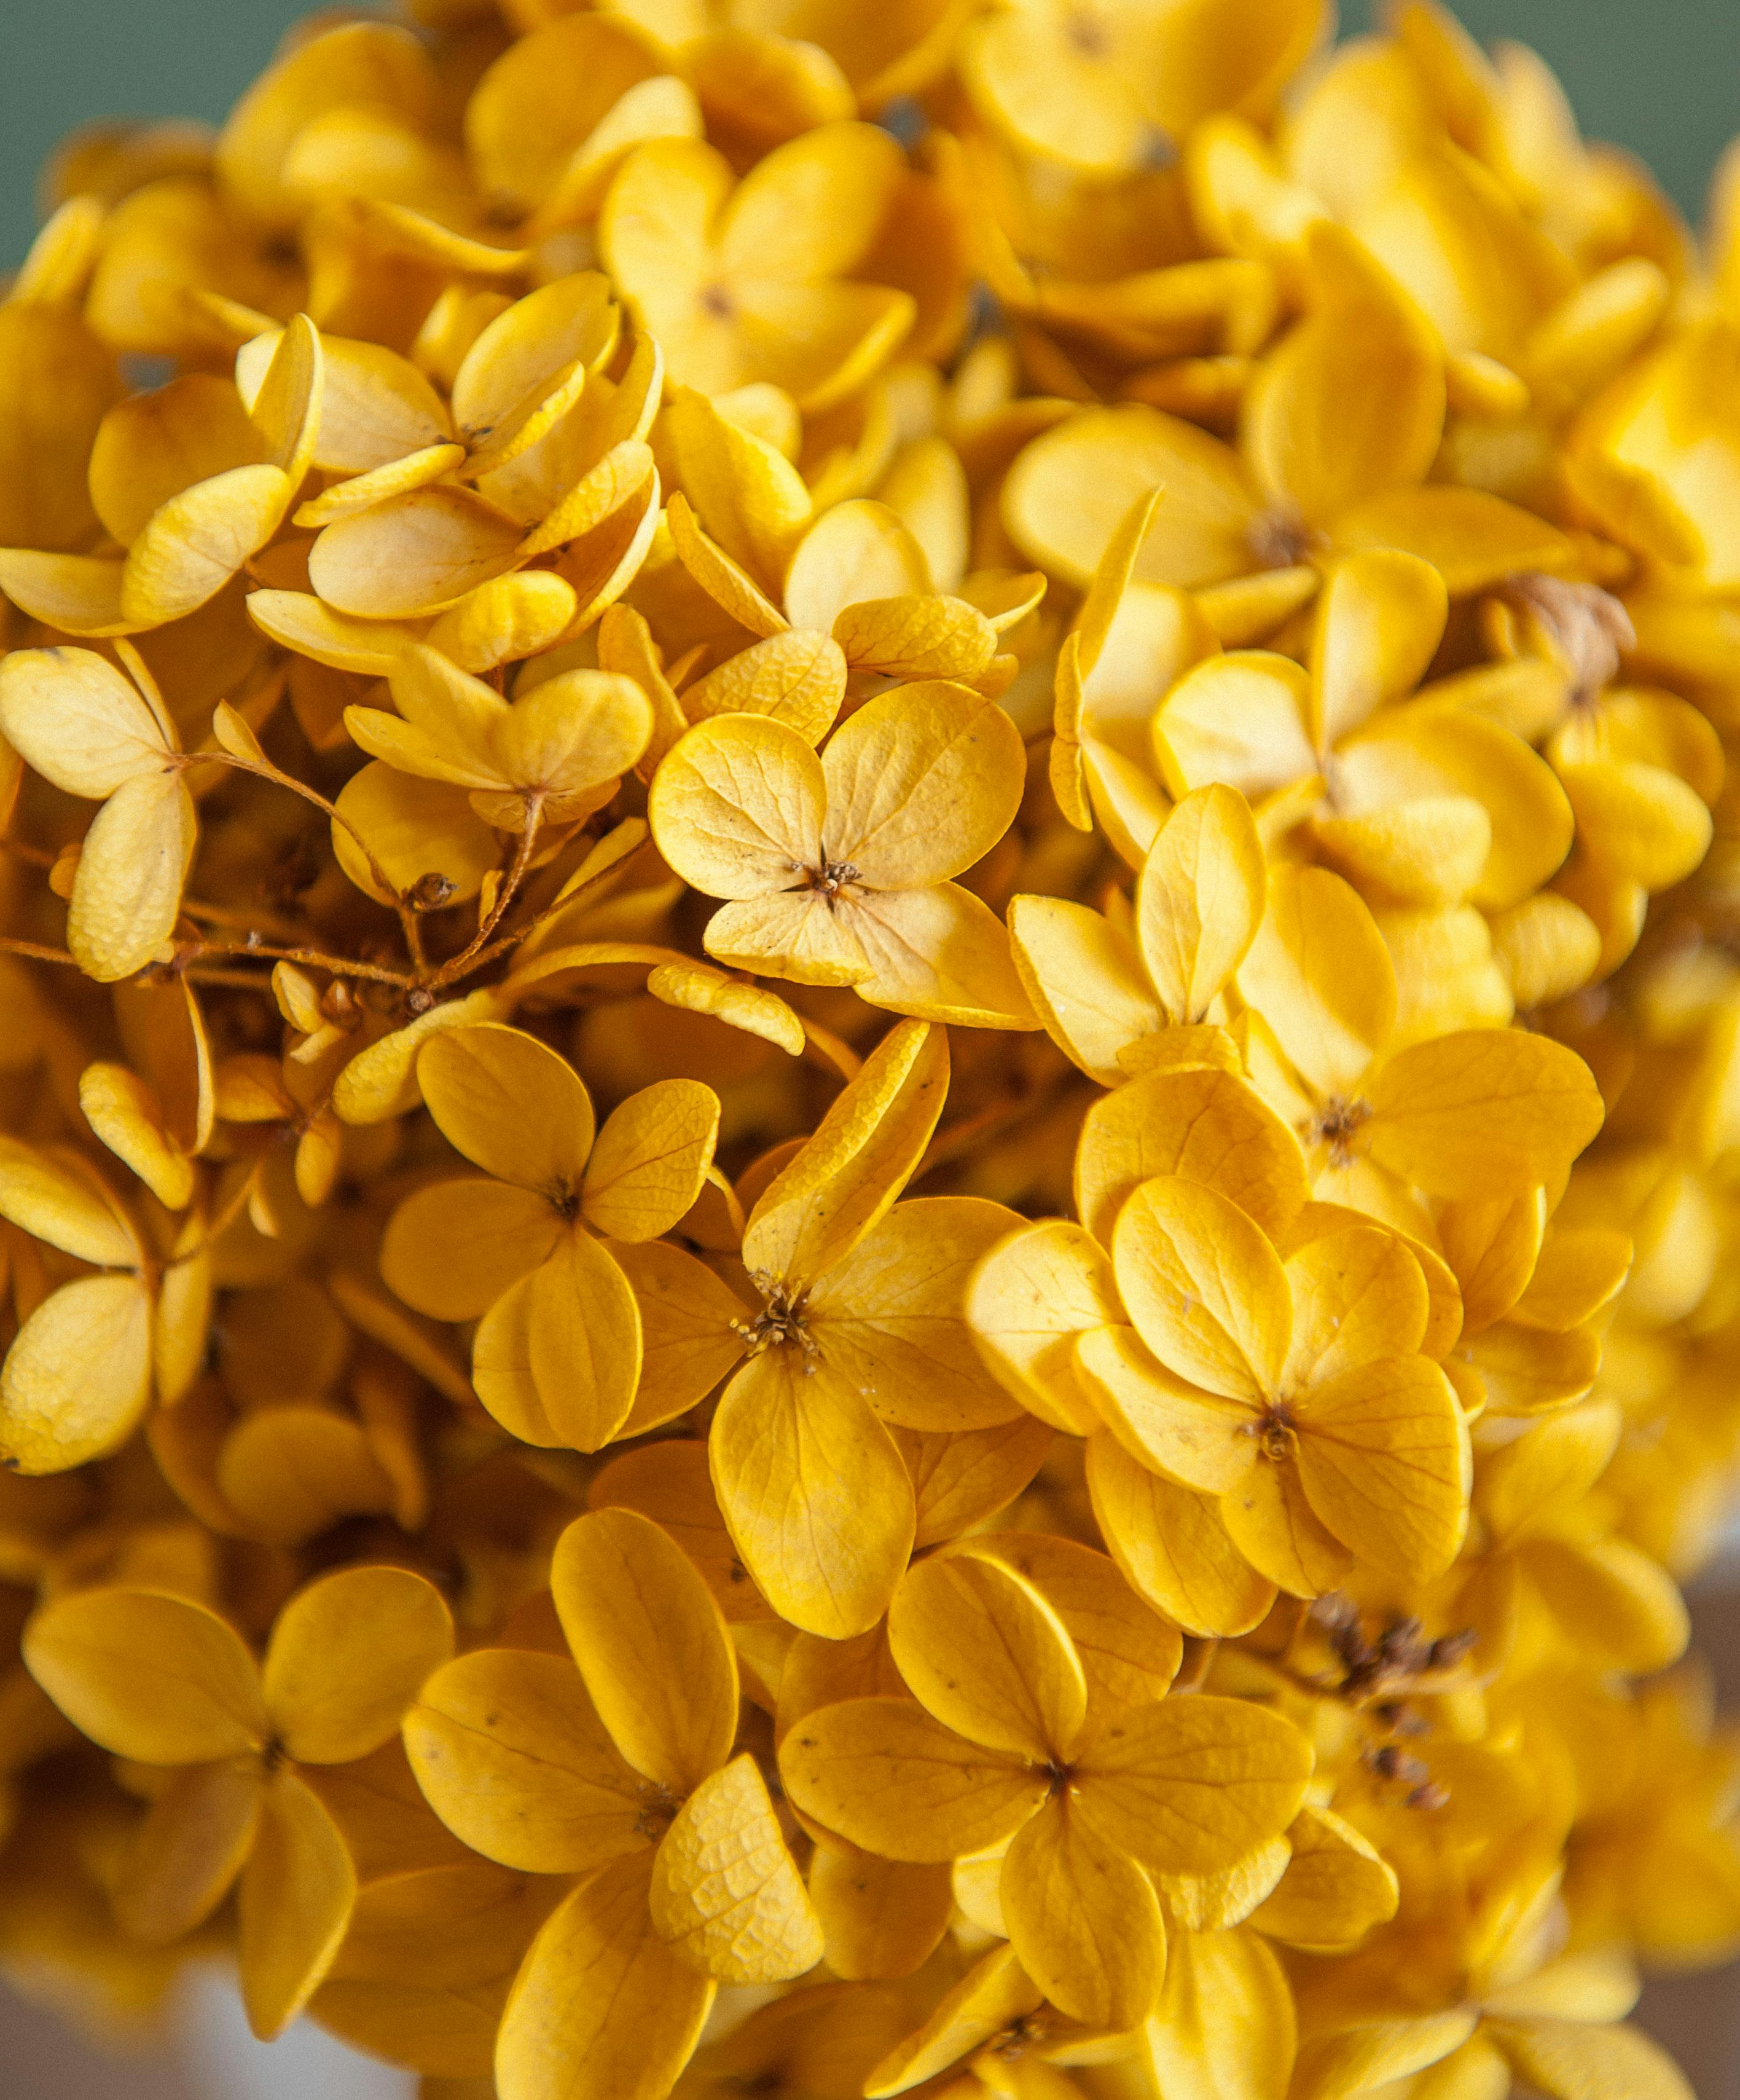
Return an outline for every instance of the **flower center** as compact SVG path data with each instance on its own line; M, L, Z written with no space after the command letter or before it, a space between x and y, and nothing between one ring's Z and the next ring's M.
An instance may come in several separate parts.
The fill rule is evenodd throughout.
M1372 1114L1368 1104L1361 1100L1345 1101L1337 1097L1325 1105L1313 1129L1312 1136L1328 1148L1334 1166L1346 1167L1353 1159L1355 1136Z
M724 321L733 320L737 311L734 302L729 292L723 284L716 282L706 287L701 295L701 303L705 311L713 317Z
M1583 711L1590 708L1619 673L1622 653L1636 647L1636 633L1628 612L1619 598L1593 584L1569 580L1537 572L1526 572L1510 579L1503 594L1510 602L1529 615L1562 660L1571 684L1571 707Z
M806 1375L813 1372L817 1346L804 1322L802 1292L794 1292L786 1285L763 1271L752 1272L751 1279L764 1299L764 1309L749 1320L732 1322L733 1329L744 1342L750 1355L758 1354L766 1348L795 1346L806 1358L803 1366Z
M645 1782L637 1791L640 1806L635 1825L637 1833L650 1842L657 1843L675 1820L681 1802L663 1785Z
M1296 1419L1289 1405L1284 1402L1274 1402L1266 1406L1258 1423L1256 1432L1260 1438L1263 1456L1274 1462L1280 1463L1290 1456Z
M1296 567L1304 561L1312 545L1311 536L1302 519L1290 511L1277 509L1265 511L1250 525L1246 540L1253 558L1262 568L1273 569Z
M804 878L803 886L805 889L820 893L831 904L846 886L860 880L860 871L850 861L826 861L817 866L797 867Z
M1065 35L1068 42L1076 52L1085 58L1097 59L1105 55L1110 46L1105 25L1099 19L1085 11L1073 11L1065 25Z

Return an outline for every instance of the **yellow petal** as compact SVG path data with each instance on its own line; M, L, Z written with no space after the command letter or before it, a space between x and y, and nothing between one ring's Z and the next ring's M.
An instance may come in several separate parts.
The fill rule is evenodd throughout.
M185 617L209 602L275 535L294 493L294 484L279 467L268 465L238 465L197 483L161 506L130 548L121 576L121 609L123 618L142 626L155 626Z
M344 822L332 826L333 848L341 866L356 886L383 904L443 883L436 893L452 904L468 902L478 894L486 875L498 866L500 842L473 812L466 791L446 782L421 779L373 761L353 776L341 792L335 805ZM394 888L390 891L376 879L372 865L347 826L353 827Z
M1373 1113L1371 1153L1381 1163L1434 1194L1456 1197L1490 1196L1536 1185L1555 1185L1600 1128L1605 1110L1588 1070L1575 1053L1547 1039L1520 1030L1470 1030L1411 1047L1385 1064L1366 1091Z
M698 721L722 714L742 713L769 717L786 726L813 746L833 725L846 693L848 664L839 644L825 633L795 629L769 636L738 652L684 691L681 704L691 720Z
M698 2040L717 1987L694 1973L657 1935L647 1908L653 1855L645 1851L614 1864L581 1883L542 1927L522 1966L502 2018L495 2061L496 2085L504 2100L659 2100L668 2092Z
M196 823L192 800L179 774L161 771L130 779L109 798L84 836L67 925L68 946L86 973L103 982L116 982L167 955L196 842Z
M579 608L575 589L564 577L541 569L508 576L484 583L435 620L429 632L428 644L465 669L481 675L505 663L533 657L558 643L574 624Z
M725 1762L737 1729L738 1687L734 1658L722 1617L699 1573L660 1528L633 1511L619 1507L595 1511L570 1524L558 1542L551 1577L558 1613L592 1701L618 1749L639 1771L681 1796Z
M567 1658L521 1649L482 1648L448 1663L428 1679L404 1721L405 1746L420 1788L443 1821L473 1850L506 1866L537 1873L582 1873L645 1846L638 1828L642 1781L612 1744L575 1670Z
M29 1621L23 1641L24 1659L33 1674L85 1734L117 1755L164 1765L205 1762L260 1749L268 1726L256 1666L244 1644L228 1622L189 1598L140 1590L99 1588L79 1591L42 1608Z
M770 990L732 979L703 964L663 964L648 975L648 994L667 1005L717 1017L728 1026L776 1044L792 1057L801 1055L806 1039L803 1024L791 1008Z
M675 870L698 889L729 898L748 898L800 886L804 871L822 867L822 827L827 793L822 765L804 739L782 722L763 717L730 715L701 723L684 736L660 765L649 797L649 814L660 851Z
M1324 1948L1350 1945L1395 1913L1399 1886L1394 1872L1356 1829L1326 1809L1306 1806L1288 1830L1292 1858L1279 1886L1251 1917L1255 1927L1280 1939L1300 1945Z
M522 1953L540 1922L564 1891L545 1877L531 1881L481 1861L442 1861L368 1879L365 1874L343 1947L310 2008L313 2019L345 2043L433 2079L476 2079L489 2074L500 2010Z
M875 889L914 889L946 880L979 860L1007 829L1019 805L1024 781L1024 748L1011 718L995 704L959 687L939 682L910 685L866 704L835 733L821 761L828 799L822 837L828 861L850 862L861 880Z
M1307 778L1318 771L1318 757L1309 733L1311 684L1302 670L1289 660L1268 652L1244 651L1211 658L1188 670L1168 695L1152 721L1155 753L1170 790L1178 796L1217 782L1255 798Z
M1073 1345L1077 1335L1117 1321L1122 1314L1110 1264L1100 1247L1082 1228L1064 1220L1045 1220L1012 1231L982 1257L967 1287L963 1308L983 1359L1007 1390L1042 1420L1075 1434L1083 1434L1093 1418L1091 1405L1078 1393L1074 1379Z
M76 1170L69 1162L39 1151L10 1136L0 1137L0 1214L25 1232L81 1260L101 1267L131 1268L139 1262L140 1248L116 1205L108 1198L94 1176Z
M866 602L923 595L930 589L930 576L922 551L900 517L883 503L857 499L834 505L808 529L794 553L786 575L785 605L794 624L828 633L847 609Z
M745 1753L703 1780L683 1806L658 1848L650 1892L650 1916L659 1935L690 1967L722 1983L762 1983L786 1981L813 1968L823 1952L822 1930L784 1839L755 1758Z
M952 1908L949 1876L945 1866L878 1860L866 1855L849 1855L817 1846L811 1863L808 1882L810 1897L823 1929L826 1965L837 1975L852 1981L884 1980L908 1975L926 1961L941 1939Z
M1007 921L1011 954L1029 1002L1053 1041L1090 1077L1109 1087L1122 1078L1119 1053L1162 1028L1165 1017L1146 977L1134 944L1122 928L1083 904L1052 897L1017 895L1008 904Z
M368 1440L358 1423L321 1405L291 1404L265 1407L243 1418L227 1439L218 1460L216 1481L231 1509L253 1536L280 1546L301 1545L331 1528L341 1516L385 1513L393 1507L393 1484L370 1449Z
M391 1736L424 1681L452 1653L453 1629L448 1610L434 1586L409 1570L382 1565L343 1569L307 1586L284 1606L274 1628L263 1665L264 1693L276 1738L291 1757L310 1763L341 1763L365 1756Z
M742 1560L781 1617L807 1630L838 1639L866 1630L884 1612L911 1551L916 1517L910 1483L889 1433L848 1379L804 1375L808 1366L786 1347L765 1352L738 1373L718 1404L709 1440L713 1478L720 1507Z
M1044 1996L1022 1969L1011 1947L993 1947L946 1992L922 2025L878 2063L864 2082L863 2090L875 2099L907 2090L944 2071L1041 2005Z
M1429 1310L1427 1287L1419 1262L1404 1243L1394 1236L1355 1227L1319 1235L1289 1259L1286 1268L1295 1308L1294 1332L1284 1376L1286 1388L1293 1392L1351 1370L1379 1354L1406 1355L1418 1350L1425 1340Z
M239 1906L239 1954L243 2001L252 2031L261 2040L273 2039L298 2014L331 1965L344 1936L356 1892L356 1875L341 1835L317 1797L290 1771L271 1774L263 1795L255 1845L242 1877Z
M1139 502L1156 487L1165 490L1161 507L1148 532L1134 571L1139 580L1192 589L1245 573L1253 564L1249 537L1262 512L1262 494L1236 452L1194 426L1142 405L1086 409L1025 447L1003 485L1002 517L1011 536L1029 558L1077 589L1086 590L1120 526Z
M1685 1607L1677 1587L1664 1569L1635 1547L1619 1539L1579 1542L1544 1538L1528 1542L1524 1550L1524 1567L1567 1637L1622 1670L1642 1674L1667 1667L1683 1652L1690 1631Z
M1382 704L1410 692L1425 674L1437 650L1448 612L1447 595L1438 572L1412 556L1386 549L1350 557L1333 567L1320 600L1312 651L1312 733L1318 748L1326 750L1372 716Z
M782 1776L792 1802L804 1814L882 1857L921 1863L946 1860L991 1846L1012 1835L1048 1797L1050 1780L1021 1762L985 1750L946 1729L910 1699L852 1699L822 1707L793 1726L779 1751Z
M1313 1510L1337 1537L1371 1564L1408 1579L1429 1580L1449 1565L1465 1535L1471 1469L1465 1417L1441 1370L1424 1357L1379 1358L1311 1389L1300 1402L1299 1477Z
M920 1431L944 1432L992 1427L1014 1418L1017 1405L985 1370L963 1316L966 1286L982 1254L1006 1233L1013 1214L976 1198L937 1198L901 1202L809 1290L804 1320L828 1379L846 1379L883 1420Z
M634 1404L621 1433L632 1436L684 1413L705 1396L742 1361L744 1343L733 1322L742 1324L748 1309L711 1270L692 1255L663 1242L619 1245L612 1256L628 1278L638 1306L643 1334L643 1355Z
M742 1242L745 1266L801 1288L844 1256L886 1213L918 1162L931 1139L946 1096L949 1069L946 1036L925 1022L905 1021L893 1028L835 1101L812 1138L764 1190L752 1210Z
M1285 1273L1266 1238L1238 1206L1212 1189L1173 1175L1143 1184L1121 1210L1113 1236L1113 1255L1121 1294L1144 1342L1175 1374L1227 1396L1257 1403L1277 1392L1291 1338L1293 1307Z
M416 1072L425 1101L441 1131L465 1157L501 1180L564 1200L577 1196L592 1145L594 1119L587 1090L566 1061L525 1031L493 1025L456 1027L433 1036L419 1053Z
M1301 1074L1327 1096L1345 1096L1355 1090L1394 1024L1395 975L1372 914L1349 885L1326 870L1282 866L1271 870L1268 915L1237 975L1240 995L1259 1012Z
M1255 1436L1259 1418L1251 1407L1206 1392L1172 1374L1149 1352L1132 1327L1112 1325L1081 1335L1077 1344L1078 1365L1101 1420L1133 1458L1170 1481L1212 1496L1231 1493L1242 1484L1257 1457Z
M591 1152L579 1194L582 1212L597 1231L627 1242L652 1240L671 1230L695 1202L710 1168L719 1125L720 1102L711 1088L694 1080L669 1079L643 1089L620 1105L606 1122Z
M868 968L852 981L861 999L896 1012L937 1022L994 1029L1028 1030L1037 1025L1009 951L1007 932L980 898L959 885L947 882L918 889L863 890L841 898L835 923L854 938Z
M1200 1635L1236 1635L1259 1623L1275 1600L1275 1585L1250 1566L1228 1536L1217 1499L1162 1479L1127 1454L1114 1437L1102 1432L1088 1440L1087 1479L1095 1515L1112 1557L1135 1590L1187 1631Z
M59 1287L36 1308L20 1330L0 1370L0 1447L8 1464L26 1475L59 1472L117 1449L135 1429L150 1401L152 1372L152 1298L143 1285L132 1276L88 1277Z
M1110 1558L1068 1539L1037 1532L1011 1531L973 1537L962 1542L961 1551L989 1556L1013 1569L1039 1590L1064 1625L1082 1665L1089 1697L1089 1727L1097 1729L1115 1710L1143 1705L1164 1696L1177 1671L1183 1647L1178 1632L1133 1592Z
M711 919L703 938L708 953L729 968L777 977L793 982L825 985L857 984L868 975L869 966L850 915L819 889L795 889L726 904Z
M619 1432L631 1410L641 1361L641 1333L636 1300L623 1272L603 1247L582 1231L570 1228L542 1265L509 1288L485 1316L474 1341L473 1371L478 1396L510 1433L538 1446L597 1450Z
M1236 1930L1174 1935L1164 1987L1144 2036L1148 2062L1165 2092L1180 2100L1276 2100L1287 2093L1293 2062L1297 2018L1285 1974L1271 1951L1252 1932Z
M401 651L422 638L423 625L351 620L335 612L310 594L283 590L262 590L250 593L246 602L249 615L268 635L289 650L334 668L378 677L389 676Z
M1170 1700L1134 1710L1086 1747L1077 1759L1073 1810L1103 1841L1159 1872L1209 1873L1230 1864L1263 1840L1284 1830L1297 1811L1313 1762L1311 1744L1291 1723L1243 1701L1201 1696Z
M1250 1088L1224 1070L1161 1071L1134 1081L1092 1106L1085 1122L1074 1171L1077 1213L1097 1240L1108 1245L1118 1211L1139 1185L1160 1175L1176 1175L1209 1187L1234 1202L1271 1236L1283 1232L1309 1193L1304 1162L1293 1136Z
M1355 1555L1323 1522L1305 1493L1295 1465L1265 1460L1252 1467L1236 1489L1222 1497L1218 1507L1229 1538L1253 1567L1288 1595L1311 1599L1342 1585L1354 1564Z
M293 494L309 470L316 448L324 399L324 355L320 336L306 314L297 314L280 335L253 398L249 402L249 416L267 463L283 471Z
M515 566L522 536L518 525L475 494L449 484L410 491L324 527L309 555L309 576L319 597L337 612L373 620L398 620L442 611Z
M1265 363L1249 406L1248 448L1265 483L1291 503L1308 525L1324 526L1364 498L1422 481L1438 449L1446 408L1442 358L1426 319L1342 228L1322 221L1306 232L1306 251L1321 301Z
M1346 2026L1308 2039L1301 2050L1291 2092L1301 2100L1345 2100L1440 2062L1469 2040L1479 2017L1473 2009L1460 2009L1414 2018L1378 2020Z
M16 650L0 660L0 732L34 770L69 793L96 798L109 796L126 781L161 768L165 741L162 726L137 690L106 660L85 649Z
M1657 2043L1631 2027L1543 2019L1490 2022L1487 2030L1515 2072L1551 2100L1579 2100L1623 2093L1640 2100L1689 2100L1691 2088L1676 2063Z
M1166 1961L1166 1935L1153 1885L1135 1862L1099 1836L1088 1820L1074 1815L1065 1797L1051 1802L1016 1834L1004 1862L1001 1883L1003 1913L1011 1944L1024 1970L1063 2011L1095 2028L1121 2031L1137 2026L1153 2010Z
M183 1767L174 1774L152 1805L121 1861L112 1897L117 1921L130 1935L148 1944L165 1945L202 1924L227 1895L253 1845L265 1777L258 1758L243 1757Z
M963 1555L922 1561L904 1578L889 1608L888 1642L908 1687L936 1719L974 1743L1040 1764L1066 1759L1086 1716L1086 1682L1067 1630L1042 1595L1027 1582L996 1562Z
M589 1508L627 1507L656 1522L678 1543L702 1573L728 1622L765 1618L769 1610L736 1558L712 1489L704 1444L688 1440L676 1440L632 1446L605 1467L592 1484L588 1498Z
M1333 534L1336 547L1347 550L1385 547L1407 551L1438 568L1452 598L1491 588L1505 576L1531 569L1560 567L1565 558L1563 536L1531 514L1482 490L1434 485L1374 496L1338 517Z
M1261 841L1244 800L1232 789L1213 785L1187 797L1173 811L1143 866L1137 892L1137 929L1144 961L1169 1021L1186 1025L1198 1023L1244 956L1262 920L1267 899L1267 875Z
M987 616L961 598L920 593L865 601L848 607L835 618L830 632L852 668L857 673L918 681L936 679L973 682L984 677L997 654L997 633Z

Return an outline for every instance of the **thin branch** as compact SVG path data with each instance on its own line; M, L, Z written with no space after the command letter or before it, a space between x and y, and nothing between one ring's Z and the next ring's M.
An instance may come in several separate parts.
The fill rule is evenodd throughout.
M55 851L29 844L8 833L0 836L0 847L30 865L46 869L52 868L59 857Z
M0 936L0 951L20 955L31 960L78 968L81 967L70 953L66 951L10 937Z
M183 975L188 982L253 990L275 997L271 977L225 968L195 965L184 970Z
M530 866L542 816L542 796L529 795L525 798L525 824L514 858L493 908L467 947L438 968L427 982L429 990L441 988L480 966L485 952L496 953L500 950L489 950L487 944L518 892Z
M414 988L417 980L407 971L372 964L308 949L252 943L238 946L202 945L190 953L189 962L196 964L207 956L232 958L260 958L297 963L339 977L355 977L389 984L403 990Z
M202 922L231 928L244 933L270 934L293 942L300 938L299 928L270 913L251 910L241 911L183 897L180 908L185 915Z

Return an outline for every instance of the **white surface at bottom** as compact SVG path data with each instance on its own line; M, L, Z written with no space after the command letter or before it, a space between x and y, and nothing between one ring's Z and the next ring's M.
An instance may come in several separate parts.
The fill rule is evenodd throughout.
M256 2041L248 2030L231 1974L214 1965L192 1972L159 2040L128 2044L91 2040L69 2027L58 2013L24 2001L0 1986L0 2090L7 2100L412 2100L416 2082L412 2076L360 2056L304 2019L270 2045Z

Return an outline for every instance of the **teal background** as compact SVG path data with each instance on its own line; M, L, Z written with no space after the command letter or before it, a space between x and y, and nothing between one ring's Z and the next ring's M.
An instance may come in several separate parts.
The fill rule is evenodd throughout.
M0 267L16 265L36 224L36 177L44 155L75 124L99 116L192 116L216 121L269 58L283 29L306 9L306 0L0 0ZM1696 215L1715 157L1740 124L1740 0L1463 0L1461 17L1482 39L1511 37L1540 48L1570 88L1586 131L1640 152L1686 210ZM1350 30L1366 27L1372 11L1368 0L1345 0L1342 20Z

